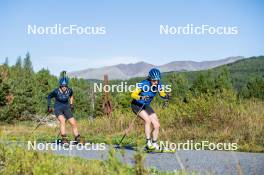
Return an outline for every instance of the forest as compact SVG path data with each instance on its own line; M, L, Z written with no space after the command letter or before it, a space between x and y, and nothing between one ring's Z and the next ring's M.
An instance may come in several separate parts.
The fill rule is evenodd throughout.
M209 70L188 72L173 72L163 73L162 78L162 83L171 85L173 94L172 101L179 101L188 103L192 97L201 97L205 95L226 97L231 95L235 98L237 102L243 99L255 99L264 100L264 55L257 57L253 57L237 61L237 62L215 68ZM50 91L58 86L58 78L50 74L49 70L43 69L37 72L33 71L30 53L27 53L24 58L18 57L15 65L9 66L7 57L5 61L0 67L0 121L11 122L17 120L30 120L32 116L45 114L47 109L47 96ZM98 92L92 93L94 86L92 81L82 79L70 78L70 85L74 91L76 109L75 114L78 118L84 118L90 116L95 117L103 115L102 110L102 93ZM110 96L114 109L125 110L129 110L131 98L129 92L119 93L121 92L113 92ZM126 81L127 85L136 84L145 77L138 77ZM120 84L122 80L112 80L109 84ZM95 108L92 108L91 101L92 98L96 98L94 101ZM161 99L156 99L155 103L160 103Z

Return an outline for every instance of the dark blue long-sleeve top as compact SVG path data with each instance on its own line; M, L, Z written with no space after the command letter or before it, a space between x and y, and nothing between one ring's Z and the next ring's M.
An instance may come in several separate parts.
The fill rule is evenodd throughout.
M51 104L51 99L54 98L55 98L55 102L54 106L55 108L63 105L69 105L69 100L71 96L72 98L73 92L71 88L69 88L64 92L61 91L60 88L57 88L55 89L49 94L47 99L49 108Z

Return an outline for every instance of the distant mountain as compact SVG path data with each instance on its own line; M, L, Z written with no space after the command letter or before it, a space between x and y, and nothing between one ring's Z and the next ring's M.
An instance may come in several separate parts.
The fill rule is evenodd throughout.
M102 80L105 73L109 75L109 79L128 79L134 77L142 76L146 75L146 74L150 68L155 67L155 65L150 64L143 62L138 62L138 63L131 64L133 63L127 64L120 64L112 66L107 66L99 68L92 68L79 71L71 72L67 74L71 77L74 77L88 79L97 79Z
M216 67L222 65L234 62L244 58L239 56L240 57L230 57L223 59L211 61L204 61L200 62L192 61L175 61L162 65L158 66L154 65L144 62L133 63L127 64L121 64L110 66L103 67L99 68L91 68L79 71L71 72L67 74L71 77L74 77L88 79L97 79L102 80L104 74L108 74L109 75L109 79L113 80L114 79L127 79L135 77L141 77L146 76L149 70L150 69L154 67L158 68L162 71L160 72L181 71L191 71L204 70Z
M253 80L257 77L263 77L264 79L264 56L259 56L255 57L256 56L253 57L245 58L231 63L216 67L212 69L211 69L210 73L213 77L217 77L223 70L224 67L230 74L231 81L233 85L233 86L237 91L241 91L243 87L244 87L248 84L247 83ZM203 70L198 71L182 72L178 74L181 74L188 79L188 83L192 84L197 78L201 73L205 73L208 71L204 70ZM164 81L173 79L174 73L175 72L168 72L163 75L163 83ZM132 78L128 83L133 82L133 83L139 81L135 77L136 81L135 82Z
M234 62L243 58L244 57L229 57L227 58L218 60L210 61L194 62L196 61L177 61L171 62L167 64L159 66L158 67L162 72L179 71L193 71L204 70L216 67L221 65L228 64Z

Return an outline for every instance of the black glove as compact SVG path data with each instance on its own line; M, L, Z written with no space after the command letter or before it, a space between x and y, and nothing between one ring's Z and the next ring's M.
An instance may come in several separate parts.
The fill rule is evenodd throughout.
M145 100L146 101L150 99L150 97L148 96L140 96L140 100Z
M73 112L74 110L74 105L72 104L70 104L71 111Z
M53 110L49 105L47 111L48 113L52 113L53 111Z
M164 98L168 100L171 99L172 96L171 93L167 93L165 97Z

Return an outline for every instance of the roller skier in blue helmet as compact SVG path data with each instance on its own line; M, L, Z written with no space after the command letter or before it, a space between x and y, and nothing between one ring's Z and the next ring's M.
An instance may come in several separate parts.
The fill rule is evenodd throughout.
M158 118L156 114L150 105L153 99L156 95L158 93L160 97L161 97L165 99L169 99L170 95L165 93L164 89L162 88L161 79L161 74L159 70L155 68L154 68L149 71L148 78L144 80L137 84L137 88L132 92L131 96L133 99L131 103L131 107L133 112L137 115L144 120L145 124L146 147L146 149L153 150L158 150L159 146L157 142L158 138L159 131L160 125ZM153 127L153 131L151 136L151 126Z
M54 114L55 114L60 123L60 131L62 144L67 143L68 143L67 137L66 134L66 121L68 120L72 128L76 143L80 143L80 136L77 127L77 123L72 113L74 109L74 103L73 105L74 100L73 95L73 91L69 86L68 88L69 80L67 77L64 76L59 79L59 87L53 90L48 96L48 111L49 113L53 112L51 105L51 98L55 98L54 110Z

